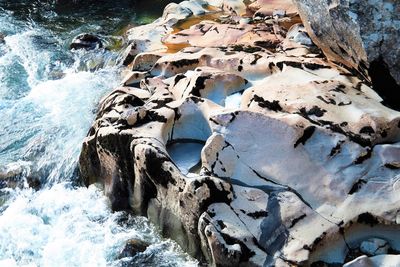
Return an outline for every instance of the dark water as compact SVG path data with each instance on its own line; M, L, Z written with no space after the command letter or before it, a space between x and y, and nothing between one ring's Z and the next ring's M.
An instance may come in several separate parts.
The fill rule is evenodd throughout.
M112 213L101 191L94 186L83 188L78 186L77 162L82 142L94 117L98 100L120 82L120 66L123 38L119 35L127 25L135 25L149 22L160 15L165 2L157 1L57 1L44 1L0 0L0 266L190 266L197 265L174 242L161 238L156 229L143 218L120 213ZM100 49L93 51L69 51L68 47L73 37L84 32L91 32L99 35L110 49ZM131 238L138 238L152 243L146 251L133 258L117 259L125 241ZM36 181L41 189L36 191L28 187L28 181Z

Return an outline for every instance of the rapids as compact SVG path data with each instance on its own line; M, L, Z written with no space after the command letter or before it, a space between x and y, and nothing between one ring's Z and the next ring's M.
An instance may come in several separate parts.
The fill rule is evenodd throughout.
M0 266L196 266L197 262L189 257L172 241L161 237L157 229L144 218L131 215L125 212L111 213L108 202L101 190L93 186L87 188L80 186L77 168L77 162L82 142L94 118L98 101L120 81L122 40L120 34L126 26L149 22L160 14L165 3L158 1L142 4L131 1L87 1L83 3L54 3L54 1L0 0ZM93 51L69 51L68 46L73 37L82 32L95 32L113 47L109 50L100 49ZM127 239L136 238L152 243L147 250L132 258L117 259ZM37 191L27 186L33 181L41 188ZM12 183L5 182L12 175Z

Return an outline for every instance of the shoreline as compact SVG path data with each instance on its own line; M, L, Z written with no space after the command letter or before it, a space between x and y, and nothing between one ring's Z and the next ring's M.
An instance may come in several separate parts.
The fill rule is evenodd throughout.
M102 99L96 119L84 142L80 158L80 171L86 185L100 183L114 210L131 210L136 214L146 216L161 229L162 234L178 242L184 250L202 262L217 266L289 266L321 264L341 264L369 259L360 258L366 243L384 243L385 253L400 251L398 216L400 188L394 179L400 173L397 156L400 152L400 113L383 105L382 99L371 87L371 82L363 78L360 71L351 69L346 62L328 61L324 45L317 47L309 36L309 27L299 24L299 13L291 1L273 1L269 4L254 2L248 5L236 0L220 1L193 0L168 5L164 10L163 16L152 23L132 28L127 33L130 44L125 54L128 70L119 87Z

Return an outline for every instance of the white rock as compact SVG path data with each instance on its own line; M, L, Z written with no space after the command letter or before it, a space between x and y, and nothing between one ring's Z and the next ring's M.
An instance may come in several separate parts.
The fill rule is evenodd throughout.
M396 267L400 266L400 255L381 255L372 257L368 257L364 255L365 256L361 256L354 260L346 264L342 266L344 267Z

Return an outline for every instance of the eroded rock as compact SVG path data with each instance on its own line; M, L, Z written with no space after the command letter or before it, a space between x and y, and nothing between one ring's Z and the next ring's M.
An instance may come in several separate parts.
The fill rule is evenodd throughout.
M233 0L208 2L216 8L224 9L226 13L216 21L197 19L210 10L206 2L192 1L168 5L162 18L153 23L130 30L132 63L121 87L114 90L102 100L95 121L84 142L80 160L80 170L86 184L101 183L115 210L128 209L145 216L158 225L164 235L174 238L191 255L214 266L310 266L341 265L353 260L364 262L364 258L357 258L363 253L385 253L400 251L400 193L400 113L382 105L382 98L372 89L370 84L348 69L327 60L316 47L296 19L295 9L289 2L257 1L251 3ZM261 13L264 3L267 10L261 19L255 19L255 11ZM174 44L177 51L170 50L167 44ZM235 33L224 37L227 32Z

